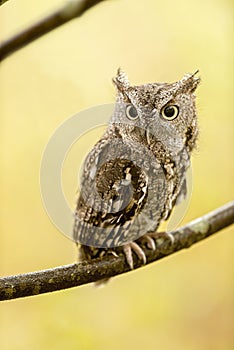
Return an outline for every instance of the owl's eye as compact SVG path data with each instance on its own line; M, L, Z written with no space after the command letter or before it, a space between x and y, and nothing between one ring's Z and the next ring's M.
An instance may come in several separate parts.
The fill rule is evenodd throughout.
M176 105L168 105L164 107L163 107L161 112L161 116L162 115L164 119L168 120L172 120L176 118L178 116L179 112L179 107Z
M130 120L134 120L138 118L138 113L136 109L133 105L129 104L128 106L127 104L126 111L126 115Z

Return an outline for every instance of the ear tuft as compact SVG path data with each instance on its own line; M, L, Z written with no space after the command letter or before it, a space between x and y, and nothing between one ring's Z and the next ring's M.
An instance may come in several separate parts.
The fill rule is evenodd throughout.
M195 91L201 80L200 77L196 77L195 75L199 72L198 69L195 73L191 74L187 74L182 78L180 82L181 88L184 91L192 93Z
M128 78L125 72L124 72L119 68L117 72L117 75L114 79L113 77L113 82L114 84L120 92L124 93L124 92L130 85Z

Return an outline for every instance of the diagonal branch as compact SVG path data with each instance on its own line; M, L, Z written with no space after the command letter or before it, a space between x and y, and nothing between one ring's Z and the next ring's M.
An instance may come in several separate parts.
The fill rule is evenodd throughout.
M9 0L0 0L0 6L4 4L4 3L8 1Z
M99 259L95 259L90 262L85 262L58 267L46 270L2 278L0 280L0 300L6 300L41 294L82 285L128 272L130 270L123 256L116 257L109 255ZM178 229L172 233L175 239L173 246L167 239L163 241L160 239L157 240L157 250L153 251L143 247L147 257L147 264L165 257L178 251L189 247L228 226L234 223L234 200L221 207L201 217ZM144 266L141 262L134 257L134 263L135 269Z
M55 12L45 17L40 20L14 36L3 42L0 46L0 61L1 61L11 54L25 46L35 40L39 38L67 22L82 15L89 9L99 3L106 0L68 0L66 4ZM3 0L0 5L5 2Z

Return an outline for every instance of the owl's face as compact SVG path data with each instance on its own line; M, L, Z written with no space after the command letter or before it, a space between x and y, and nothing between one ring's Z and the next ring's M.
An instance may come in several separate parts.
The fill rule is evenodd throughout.
M134 139L138 138L140 142L145 141L148 145L152 144L155 140L161 141L169 151L178 150L187 145L189 152L193 149L195 145L197 137L197 121L194 92L201 80L194 75L186 75L179 81L171 84L165 83L155 83L138 86L130 86L126 75L119 70L116 78L113 79L118 91L117 99L114 113L109 124L116 124L123 138Z

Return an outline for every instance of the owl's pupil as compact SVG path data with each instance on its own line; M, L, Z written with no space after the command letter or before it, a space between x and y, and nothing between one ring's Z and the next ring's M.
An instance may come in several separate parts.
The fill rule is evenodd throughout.
M169 106L165 108L164 113L166 116L166 117L171 118L174 116L175 112L176 112L174 107L170 106Z
M136 108L134 106L130 106L129 110L128 111L129 114L131 118L135 119L138 115Z

